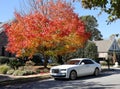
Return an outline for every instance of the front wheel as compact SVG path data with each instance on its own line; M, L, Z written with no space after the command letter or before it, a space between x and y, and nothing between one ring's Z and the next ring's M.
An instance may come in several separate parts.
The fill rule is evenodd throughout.
M72 80L75 80L77 78L77 74L76 71L71 71L70 73L70 77L68 77Z

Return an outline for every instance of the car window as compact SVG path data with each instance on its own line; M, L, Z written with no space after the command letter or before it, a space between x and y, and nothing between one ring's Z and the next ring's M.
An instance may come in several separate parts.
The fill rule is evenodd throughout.
M68 60L66 64L73 64L78 65L80 62L80 60L69 60L69 62Z
M94 64L94 62L90 60L84 60L80 63L83 64L81 63L88 64Z

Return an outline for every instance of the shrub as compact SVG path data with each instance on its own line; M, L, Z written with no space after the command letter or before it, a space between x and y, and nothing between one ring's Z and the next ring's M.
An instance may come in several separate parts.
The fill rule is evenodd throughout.
M25 66L34 66L36 64L30 60L28 61L26 61Z
M0 56L0 64L7 64L9 62L9 58L8 57Z
M19 70L24 70L25 68L25 66L22 66L17 69Z
M39 69L38 73L48 73L49 71L49 69L45 68L47 69Z
M44 73L48 73L49 71L49 69L44 69L43 71Z
M9 60L15 60L17 58L13 57L10 57Z
M35 74L35 72L31 70L24 70L24 74L22 75L28 75Z
M44 71L43 70L39 70L40 72L38 73L44 73Z
M23 60L14 58L11 58L9 63L8 64L11 68L15 69L19 69L17 68L24 65L24 64Z
M11 75L18 76L23 76L24 75L24 71L20 70L15 70L13 74Z
M1 65L0 68L0 74L6 74L7 72L10 68L9 66L5 65Z
M41 72L39 68L38 70L37 68L36 73L40 73Z
M7 73L8 75L12 75L13 74L15 70L11 69L12 70L8 70Z
M17 76L21 76L28 75L35 74L35 72L31 70L15 70L13 74L11 75Z
M31 60L32 61L36 64L34 65L43 65L43 60L42 62L43 56L41 54L37 53L35 54L34 54Z
M100 61L100 63L102 66L106 66L107 64L107 62L105 61Z

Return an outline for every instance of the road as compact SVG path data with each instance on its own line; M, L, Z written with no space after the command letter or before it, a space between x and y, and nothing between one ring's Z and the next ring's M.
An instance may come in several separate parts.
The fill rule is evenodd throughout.
M101 73L99 77L90 76L82 77L81 77L76 80L57 80L57 81L53 79L50 79L38 81L32 82L21 84L8 85L6 86L0 87L0 89L120 89L120 70L115 70L113 71L109 71Z

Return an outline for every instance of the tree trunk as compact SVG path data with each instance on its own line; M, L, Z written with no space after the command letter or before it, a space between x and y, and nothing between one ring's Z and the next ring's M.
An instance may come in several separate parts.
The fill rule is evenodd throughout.
M44 57L44 68L47 68L48 60L48 56L46 54Z
M57 62L60 64L64 64L63 59L62 61L62 56L61 55L57 55L57 60L58 58Z

